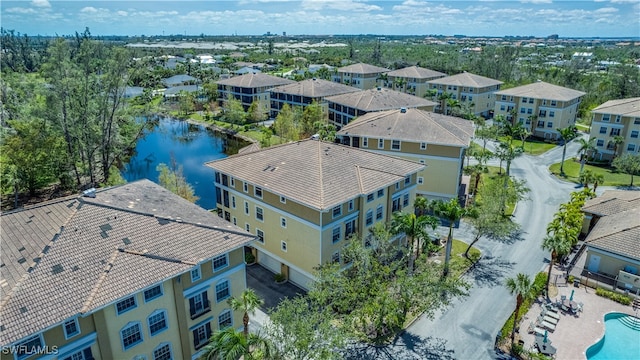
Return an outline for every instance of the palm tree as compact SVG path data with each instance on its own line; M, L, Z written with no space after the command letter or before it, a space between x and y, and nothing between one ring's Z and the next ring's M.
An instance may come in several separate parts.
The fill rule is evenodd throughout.
M249 317L249 313L254 314L256 309L265 302L257 295L253 289L245 289L241 295L239 300L234 297L228 299L228 303L235 312L239 310L243 312L243 333L246 338L248 335Z
M437 93L437 89L428 89L425 93L424 97L432 100L436 97Z
M246 337L240 332L230 327L223 330L216 331L210 339L209 343L203 350L200 360L237 360L241 358L248 360L254 360L271 359L271 344L262 336L255 334L250 334Z
M562 236L562 232L560 233L553 233L548 230L547 235L543 240L541 247L543 249L551 252L550 257L550 261L547 280L546 285L546 290L547 298L549 298L549 287L551 275L552 268L554 263L558 258L560 256L566 255L570 251L571 247L571 243L567 239Z
M535 297L535 292L533 284L529 276L521 273L520 273L514 278L508 278L506 281L506 286L509 291L511 295L516 295L516 306L514 316L514 322L511 337L511 346L512 350L515 342L515 333L518 322L518 314L521 306L525 299L531 299Z
M578 153L580 157L580 169L579 174L582 174L583 169L588 157L589 153L596 150L595 144L596 138L591 138L587 139L583 138L578 138L578 142L580 146Z
M596 174L591 170L587 169L582 172L579 177L579 181L588 189L590 183L594 183Z
M567 143L576 138L577 136L576 130L575 126L571 125L565 128L561 128L557 129L560 135L563 140L563 150L561 163L560 174L561 176L565 176L564 169L563 169L566 153L566 149Z
M448 111L451 115L453 115L455 110L460 108L461 106L459 101L455 99L451 98L446 100Z
M409 270L413 272L414 262L414 241L417 241L416 257L419 255L420 247L420 241L429 237L426 230L427 226L431 227L433 231L437 225L437 221L434 217L426 215L417 216L413 213L409 213L395 212L393 216L391 224L391 233L398 234L404 233L408 239L410 252L409 261Z
M419 216L424 215L429 208L430 210L430 202L426 197L422 196L417 196L414 202L414 207L416 215Z
M594 185L593 188L594 194L597 189L598 185L603 183L605 180L605 178L603 174L598 173L594 173L593 176L593 181Z
M445 92L443 92L437 96L437 98L440 102L440 113L446 115L447 111L446 110L447 100L452 98L452 94Z
M449 270L449 263L451 254L453 235L453 228L456 222L467 214L467 210L461 206L457 198L454 198L447 202L439 201L433 204L435 215L449 222L449 231L445 251L445 259L443 275L445 278L448 274Z
M620 145L624 143L624 137L620 136L621 135L617 135L613 137L613 138L610 142L613 146L613 155L611 159L611 164L615 158L616 158L618 154L617 154L619 146Z

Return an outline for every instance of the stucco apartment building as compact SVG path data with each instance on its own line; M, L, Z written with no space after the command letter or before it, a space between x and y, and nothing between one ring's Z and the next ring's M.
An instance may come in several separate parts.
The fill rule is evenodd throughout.
M329 116L329 121L339 129L355 118L371 112L375 112L394 109L407 108L416 108L429 111L432 111L437 104L433 101L381 87L377 88L335 96L327 97Z
M143 180L94 192L88 191L86 196L65 198L2 214L1 274L0 331L1 359L194 359L215 330L230 326L238 328L242 326L242 314L232 312L226 301L231 296L239 297L246 286L243 247L255 239L250 234L147 180Z
M417 66L408 67L388 72L386 74L387 80L380 80L384 87L391 88L391 89L420 97L424 97L430 87L428 81L440 78L446 77L447 74L421 67Z
M258 239L253 245L258 262L275 273L282 273L292 282L306 289L314 278L314 268L320 264L332 261L346 265L341 251L352 234L362 234L367 242L368 229L376 223L390 221L392 212L405 210L412 211L416 190L417 173L425 166L414 162L336 144L312 140L305 140L232 156L206 164L216 171L215 180L218 196L217 206L220 216L231 218L233 223L256 235Z
M275 87L294 83L296 81L261 73L249 73L247 74L222 80L217 82L218 96L222 104L229 99L234 98L240 100L246 111L253 101L258 101L261 111L268 114L270 110L270 95L269 90Z
M434 99L443 93L447 93L451 94L451 98L460 102L462 106L466 106L476 115L488 118L493 110L495 103L495 98L494 93L499 90L503 82L467 72L464 72L459 74L436 79L428 81L429 87L438 91ZM436 107L436 111L443 112L439 103Z
M558 139L559 135L558 129L574 125L576 120L578 107L585 93L545 82L539 81L534 83L503 90L495 93L496 101L494 115L502 115L512 123L519 122L529 129L532 135L547 139Z
M609 160L616 156L627 153L635 155L640 154L640 142L639 138L640 130L640 97L633 98L612 100L606 102L592 110L592 123L590 133L590 137L596 139L595 145L597 150L596 157L600 160ZM613 139L618 136L622 137L624 141L616 146ZM613 154L615 149L618 154Z
M600 196L586 201L582 209L584 213L583 233L587 233L585 240L587 257L585 263L584 272L605 277L615 287L635 293L640 290L640 192L624 190L607 190Z
M366 114L343 127L336 135L343 144L387 155L401 157L427 166L417 174L417 196L424 196L432 200L446 200L458 197L464 197L466 188L462 184L464 157L474 133L473 122L459 118L416 109L398 109Z
M338 68L336 73L332 75L332 81L365 90L375 88L379 79L380 75L389 71L389 69L363 63L358 63Z
M326 114L328 110L327 102L325 100L326 97L344 94L361 91L360 89L326 80L313 78L290 84L276 87L270 90L271 108L270 117L275 119L284 104L288 104L291 107L305 107L314 102L318 103Z

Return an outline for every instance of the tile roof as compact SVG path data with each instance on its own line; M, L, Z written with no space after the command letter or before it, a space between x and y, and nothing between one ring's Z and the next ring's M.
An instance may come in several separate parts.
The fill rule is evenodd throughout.
M89 313L124 297L189 270L195 264L245 245L254 239L252 235L146 180L142 180L121 186L97 191L96 198L81 197L39 207L45 212L51 210L50 217L59 214L57 219L34 217L29 229L49 229L46 233L30 232L23 239L13 235L25 228L24 222L34 211L27 209L2 215L2 243L12 243L14 247L22 241L30 239L35 243L51 242L48 251L41 251L39 263L8 291L3 288L0 304L0 344L9 344L35 332L41 331L75 315ZM72 214L54 207L59 203L70 206ZM59 236L50 236L56 228L59 232ZM6 255L3 250L2 257L4 263Z
M262 187L270 192L281 195L312 208L326 210L343 203L349 199L392 184L403 179L408 175L420 171L425 166L414 162L336 144L312 140L307 140L268 148L256 152L231 156L227 158L206 163L206 165L236 178Z
M175 75L171 77L163 79L162 82L167 86L173 86L182 84L187 82L191 82L198 81L198 79L187 74L181 74L179 75Z
M361 91L360 89L334 82L314 78L305 80L291 84L276 87L269 90L273 93L280 93L304 96L314 98L323 98L329 96Z
M502 84L503 82L471 73L464 72L459 74L437 79L432 80L427 82L429 83L447 85L451 85L467 87L473 87L480 88Z
M499 95L503 95L525 97L529 97L539 99L548 99L562 101L569 101L585 95L587 93L552 84L541 81L537 81L537 82L530 84L499 91L494 94Z
M295 81L262 73L249 73L244 75L233 77L227 79L221 80L216 83L219 85L232 86L248 88L268 87L272 87L295 83Z
M337 134L366 136L375 138L394 139L418 143L423 142L434 144L464 147L468 147L474 132L473 122L467 120L417 109L408 109L404 112L397 109L379 112L369 113L359 117L341 129Z
M640 117L640 96L635 98L621 99L614 100L610 100L604 103L592 110L592 112L597 113L605 113L625 116L634 117Z
M616 214L628 210L636 208L640 208L640 191L616 190L607 190L601 195L595 198L586 201L582 209L584 212L594 214L600 216L604 216Z
M640 260L640 206L633 209L620 212L613 216L607 216L600 218L585 240L587 246L595 247L607 251L625 256L638 261Z
M343 73L348 73L369 74L384 73L390 71L390 69L380 67L364 63L358 63L338 68L338 72Z
M324 100L338 104L361 110L366 112L405 108L428 107L438 105L435 102L422 98L385 88L377 88L329 97Z
M412 66L388 72L387 75L397 77L411 78L422 79L429 79L445 77L447 76L447 74L421 67L417 66Z

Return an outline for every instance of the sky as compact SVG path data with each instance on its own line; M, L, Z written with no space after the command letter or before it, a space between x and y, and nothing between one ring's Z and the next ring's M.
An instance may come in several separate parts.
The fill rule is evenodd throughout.
M555 33L563 37L640 37L640 0L516 0L434 1L412 0L397 1L339 0L212 0L207 1L173 0L106 1L78 0L69 1L39 0L4 1L0 1L0 22L3 28L30 35L68 35L89 28L92 35L168 35L172 34L193 35L261 35L269 32L273 34L308 35L372 34L387 35L426 35L430 34L480 36L547 36Z

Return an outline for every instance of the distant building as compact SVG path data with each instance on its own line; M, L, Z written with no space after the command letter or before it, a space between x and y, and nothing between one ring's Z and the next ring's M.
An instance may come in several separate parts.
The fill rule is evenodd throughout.
M382 79L380 81L384 86L391 89L420 97L424 97L429 87L428 81L435 79L446 77L447 74L417 66L411 66L386 73L386 80Z
M218 91L218 95L222 103L226 102L228 99L233 98L240 100L246 111L253 101L257 101L260 105L261 111L268 112L270 108L270 95L269 90L278 86L295 83L291 80L262 73L249 73L247 74L222 80L217 82Z
M182 75L177 75L167 78L163 79L162 82L166 87L169 87L183 85L190 85L198 83L199 81L198 79L192 76L185 74L180 74Z
M332 76L332 81L351 86L364 90L375 88L377 86L377 82L380 75L391 70L388 69L363 63L358 63L338 68L337 73Z
M328 109L327 101L324 100L327 97L361 91L360 89L341 84L314 78L286 85L275 87L270 90L271 108L270 117L275 118L285 103L292 107L298 106L303 108L315 101L322 106L324 112L327 113Z
M428 81L429 88L435 90L436 94L432 99L438 102L438 97L444 93L450 94L451 99L459 101L462 106L466 106L473 114L487 118L489 117L494 108L495 100L494 94L504 82L466 72L455 75L441 78ZM439 102L436 106L436 111L443 112L442 106L444 105Z
M627 153L635 155L640 154L640 97L633 98L610 100L592 110L592 122L591 126L590 137L597 139L595 144L597 151L596 156L598 160L610 160L615 156L619 156ZM617 136L622 137L623 142L616 145L613 140Z

